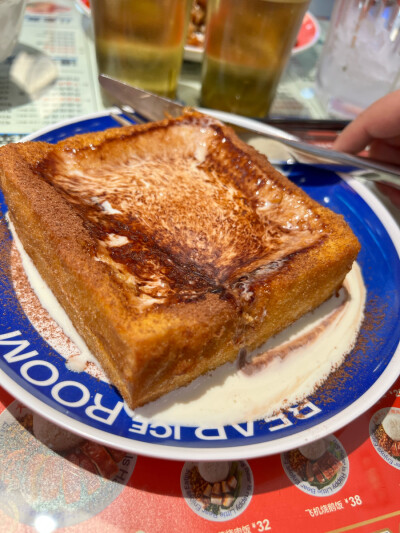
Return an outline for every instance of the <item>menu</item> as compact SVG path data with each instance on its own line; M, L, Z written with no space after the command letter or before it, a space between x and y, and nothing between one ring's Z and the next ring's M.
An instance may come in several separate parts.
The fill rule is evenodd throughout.
M0 121L1 127L0 144L14 141L41 128L73 117L95 112L102 108L101 96L98 85L95 81L97 74L94 47L91 35L91 21L77 10L73 2L66 0L59 0L55 2L28 2L19 42L11 57L0 65ZM55 80L50 84L43 86L40 91L32 94L15 84L10 76L10 70L21 54L27 54L33 62L47 61L48 66L56 70Z
M46 421L0 388L0 532L50 531L87 532L130 532L161 533L177 531L229 533L288 532L299 531L322 532L398 532L400 525L399 485L400 481L400 378L375 406L348 426L313 444L277 455L255 459L213 463L180 462L142 456L115 450L69 433Z

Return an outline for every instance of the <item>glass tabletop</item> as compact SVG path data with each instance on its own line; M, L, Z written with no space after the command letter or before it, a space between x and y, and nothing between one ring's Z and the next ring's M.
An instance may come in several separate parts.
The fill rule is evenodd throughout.
M2 126L0 133L0 144L16 140L43 127L84 114L101 111L105 106L101 96L97 80L97 71L90 15L77 9L77 3L72 0L55 0L52 4L61 7L50 11L34 9L37 2L28 2L19 42L10 58L0 64L0 122ZM308 48L292 56L279 86L277 95L270 116L287 116L299 118L325 118L326 113L314 94L314 82L316 66L327 24L327 20L318 20L319 30L319 39ZM35 94L27 94L11 81L10 72L16 58L21 54L27 54L33 61L48 60L57 70L57 76L54 81ZM189 105L199 105L201 65L198 59L192 60L185 54L177 95L178 99Z

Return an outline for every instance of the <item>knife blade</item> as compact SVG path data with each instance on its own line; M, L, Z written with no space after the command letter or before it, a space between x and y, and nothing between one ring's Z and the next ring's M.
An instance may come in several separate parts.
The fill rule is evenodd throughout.
M281 143L295 152L311 158L310 162L333 164L370 171L361 176L367 179L388 183L400 189L400 167L384 163L371 159L336 151L296 140L288 135L280 134L271 132L268 126L251 119L246 120L246 126L242 126L240 119L236 120L234 115L222 113L224 123L239 133L251 133L263 136ZM150 121L162 120L167 117L177 117L183 114L185 106L168 98L162 97L135 87L104 74L99 74L99 83L109 94L116 103L128 105L144 118Z
M131 106L136 112L144 118L150 121L154 121L161 120L169 116L176 118L183 113L184 106L173 101L134 87L104 74L99 74L99 80L100 84L109 94L113 98L119 103Z

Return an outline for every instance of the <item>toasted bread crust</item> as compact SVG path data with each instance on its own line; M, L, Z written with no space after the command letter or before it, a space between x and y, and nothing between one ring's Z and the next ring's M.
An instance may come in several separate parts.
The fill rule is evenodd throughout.
M197 113L187 113L182 118L76 136L54 146L39 142L9 145L0 149L0 183L16 230L26 250L93 353L132 409L190 382L200 375L235 358L241 347L251 350L327 299L340 287L359 250L359 243L342 217L319 205L271 166L266 158L238 139L232 131L217 121ZM113 190L108 184L114 169L121 173ZM140 158L139 172L132 178L130 169ZM155 173L149 170L155 159L159 161ZM157 190L167 195L165 201L160 201ZM129 208L121 201L122 196L128 199ZM200 154L196 135L200 135Z

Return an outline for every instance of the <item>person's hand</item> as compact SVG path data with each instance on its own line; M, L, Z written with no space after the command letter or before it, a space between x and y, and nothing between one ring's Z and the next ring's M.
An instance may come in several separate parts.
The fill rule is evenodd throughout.
M368 155L375 159L400 166L400 90L388 94L374 103L364 111L342 131L335 141L333 147L336 150L356 154L368 148ZM396 206L400 207L400 190L383 184L378 184L380 190L386 194Z

